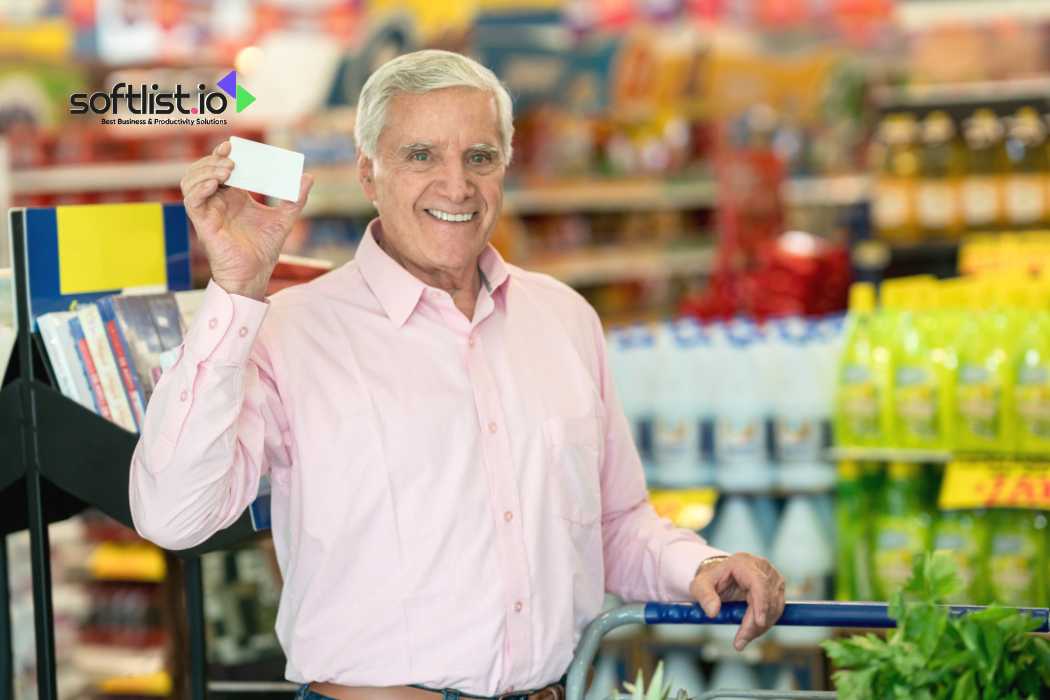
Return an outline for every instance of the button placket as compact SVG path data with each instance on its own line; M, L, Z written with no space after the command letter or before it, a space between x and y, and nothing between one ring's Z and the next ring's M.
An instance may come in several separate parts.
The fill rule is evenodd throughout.
M509 668L508 676L515 679L524 676L531 663L530 653L532 634L529 616L524 614L524 602L531 594L528 584L528 564L521 528L516 526L514 511L521 511L513 468L513 461L507 434L509 429L502 411L497 384L483 352L471 352L466 355L467 368L474 392L480 428L483 434L487 431L489 439L482 440L482 452L484 460L492 471L495 484L494 505L503 508L503 517L506 527L500 528L498 535L510 556L508 595L505 601L507 611ZM500 422L506 430L500 431Z

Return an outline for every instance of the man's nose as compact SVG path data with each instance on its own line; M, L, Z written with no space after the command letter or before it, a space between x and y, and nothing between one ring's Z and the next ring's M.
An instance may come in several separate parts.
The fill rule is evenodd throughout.
M469 175L463 163L453 158L443 169L442 176L442 193L452 202L456 203L463 202L473 194L473 184L470 180Z

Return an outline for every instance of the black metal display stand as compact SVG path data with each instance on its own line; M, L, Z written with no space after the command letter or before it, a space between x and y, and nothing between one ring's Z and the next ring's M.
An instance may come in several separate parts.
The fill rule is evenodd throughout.
M0 504L0 531L3 535L28 528L30 535L38 688L39 700L57 700L55 647L49 554L48 524L67 518L91 506L126 526L133 528L128 495L130 463L139 435L123 429L57 392L40 337L32 332L26 274L26 231L22 214L14 209L10 218L17 319L16 353L0 387ZM204 700L207 693L201 553L228 548L255 536L247 510L234 524L193 549L175 552L185 563L186 604L189 620L190 698ZM13 668L5 540L0 556L0 695L13 698Z

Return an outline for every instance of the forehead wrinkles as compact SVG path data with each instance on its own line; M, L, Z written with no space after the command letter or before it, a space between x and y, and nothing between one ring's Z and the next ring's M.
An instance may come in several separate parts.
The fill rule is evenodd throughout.
M501 141L499 115L494 96L471 88L448 88L422 94L400 93L392 97L388 103L384 126L380 134L380 150L386 141L386 150L396 152L413 143L426 144L434 149L447 150L451 144L463 141L462 151L483 144L499 150Z

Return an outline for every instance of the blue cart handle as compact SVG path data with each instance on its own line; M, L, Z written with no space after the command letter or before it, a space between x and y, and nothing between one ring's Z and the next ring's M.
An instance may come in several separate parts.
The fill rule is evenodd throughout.
M597 653L602 637L613 629L630 624L704 624L737 625L742 622L746 609L746 602L723 602L719 614L713 617L707 616L698 604L649 602L628 605L602 613L584 631L569 669L567 681L567 700L582 700L587 673ZM825 602L788 602L777 625L792 626L864 628L895 628L895 621L889 616L887 603ZM1036 632L1050 632L1050 608L1015 608L1021 612L1031 615L1041 622ZM984 609L985 606L949 605L951 615L961 615Z

